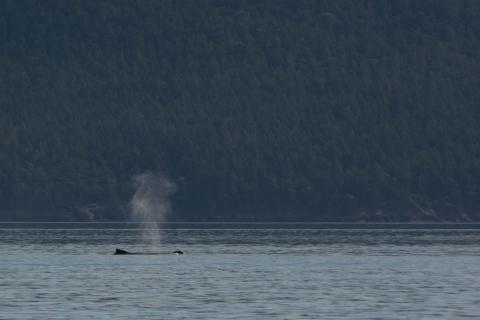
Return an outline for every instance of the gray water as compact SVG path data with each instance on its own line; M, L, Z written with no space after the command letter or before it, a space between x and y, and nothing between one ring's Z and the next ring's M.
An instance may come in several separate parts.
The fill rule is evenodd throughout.
M25 228L1 227L0 232L0 319L441 319L480 318L480 230L408 230L390 229L364 230L295 229L295 225L280 229L276 226L266 229L171 229L162 231L163 241L161 248L153 248L144 243L139 230L88 225L77 225L75 229L54 226L41 226ZM116 247L134 251L162 251L185 250L185 255L153 255L117 256L111 255Z

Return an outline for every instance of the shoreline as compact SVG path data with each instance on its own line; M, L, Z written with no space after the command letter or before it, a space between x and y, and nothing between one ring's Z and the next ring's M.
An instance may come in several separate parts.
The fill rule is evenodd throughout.
M226 222L214 221L208 222L204 221L200 222L196 221L172 221L163 223L159 229L171 230L180 229L242 229L265 229L269 230L288 229L307 229L330 230L342 229L345 230L380 230L384 229L391 230L422 230L471 229L480 230L480 222L404 222L400 223L390 222L385 223L379 222L244 222ZM125 221L67 222L65 221L0 221L0 229L35 229L39 228L58 229L139 229L140 227L136 222Z

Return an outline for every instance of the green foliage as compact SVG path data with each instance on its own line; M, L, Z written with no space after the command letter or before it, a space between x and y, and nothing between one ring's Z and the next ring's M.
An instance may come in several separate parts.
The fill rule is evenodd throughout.
M456 219L460 211L468 212L474 219L480 205L480 2L474 0L372 1L345 0L319 1L215 1L211 0L179 1L1 0L0 6L0 209L7 213L34 210L41 212L62 212L94 203L122 207L132 194L131 177L148 169L167 173L181 187L173 200L179 218L206 219L214 217L334 219L351 219L357 211L381 210L412 203L423 208L446 208L443 219Z

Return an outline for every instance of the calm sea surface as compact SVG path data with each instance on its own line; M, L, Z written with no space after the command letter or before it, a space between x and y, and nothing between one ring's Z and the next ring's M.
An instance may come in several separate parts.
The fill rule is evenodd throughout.
M448 229L409 228L377 226L348 229L334 225L313 225L309 230L307 225L214 225L176 225L162 232L163 240L160 248L154 248L143 241L140 231L127 225L91 224L0 224L0 319L443 319L480 318L480 230L453 226ZM112 256L115 247L140 252L184 250L186 255L148 255Z

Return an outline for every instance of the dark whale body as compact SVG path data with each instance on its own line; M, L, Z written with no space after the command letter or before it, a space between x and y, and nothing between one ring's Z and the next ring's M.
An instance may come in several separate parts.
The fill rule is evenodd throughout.
M184 252L180 250L176 250L172 252L164 252L152 253L128 252L128 251L116 248L114 255L153 255L172 254L178 254L176 255L184 254Z

